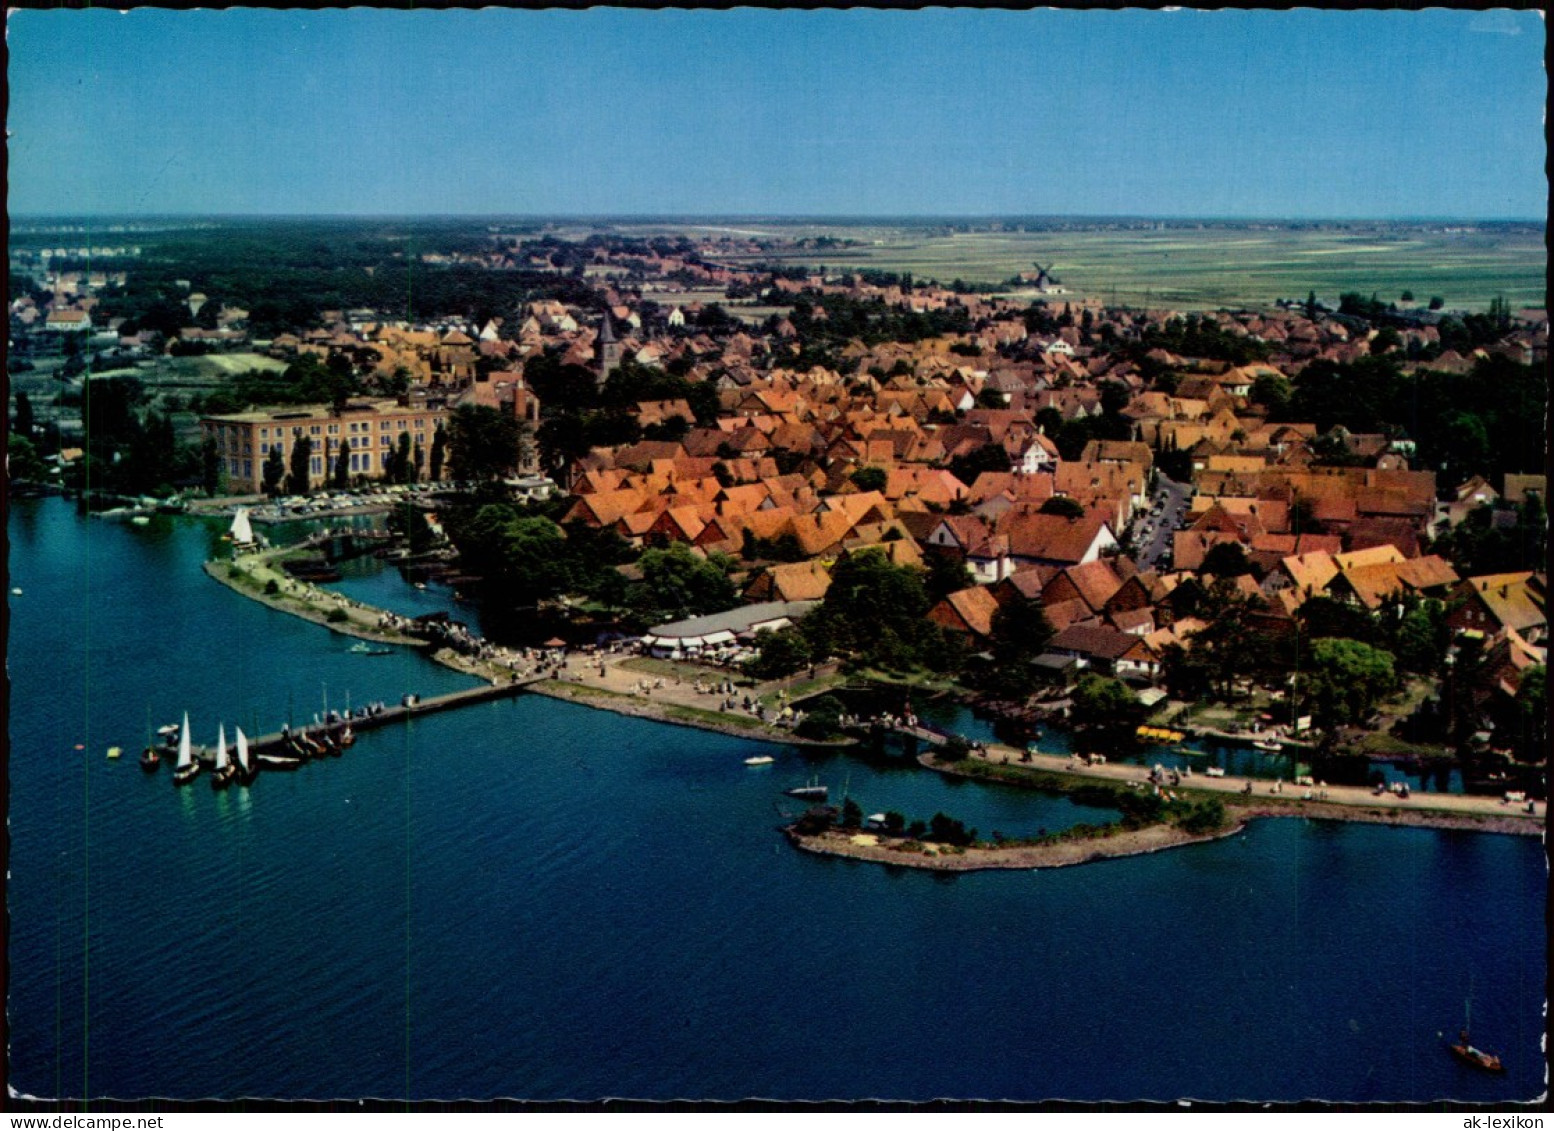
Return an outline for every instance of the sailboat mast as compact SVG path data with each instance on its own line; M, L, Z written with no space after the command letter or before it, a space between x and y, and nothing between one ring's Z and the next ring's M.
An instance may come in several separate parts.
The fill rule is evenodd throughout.
M181 770L187 768L192 762L192 752L188 716L186 711L183 718L179 742L177 768Z

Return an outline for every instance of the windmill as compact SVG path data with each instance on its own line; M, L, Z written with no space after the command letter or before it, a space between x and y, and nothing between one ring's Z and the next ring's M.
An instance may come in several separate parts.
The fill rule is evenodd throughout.
M1059 285L1061 281L1052 271L1050 265L1045 267L1038 262L1032 262L1036 269L1036 286L1040 289L1045 289L1049 286Z

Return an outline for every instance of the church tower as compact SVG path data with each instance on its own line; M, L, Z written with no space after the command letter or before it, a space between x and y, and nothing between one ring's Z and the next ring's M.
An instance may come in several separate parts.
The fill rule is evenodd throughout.
M602 388L611 372L619 365L623 357L624 347L614 334L610 312L606 310L603 315L599 334L596 343L596 348L598 364L597 385Z

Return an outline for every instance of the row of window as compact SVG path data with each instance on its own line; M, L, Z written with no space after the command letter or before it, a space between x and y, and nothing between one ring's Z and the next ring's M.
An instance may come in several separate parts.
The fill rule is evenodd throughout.
M380 447L387 450L395 447L396 443L395 438L385 435L380 437ZM417 432L414 437L415 443L421 445L424 451L426 447L425 432ZM272 447L269 443L261 441L259 448L259 455L267 455ZM284 444L278 443L273 445L284 453L286 449ZM242 449L245 453L251 452L251 448L245 443ZM232 445L230 450L236 450L236 445Z
M412 426L417 433L424 433L427 426L427 418L385 418L378 422L379 432L395 431L400 432L411 430ZM229 447L240 438L249 434L249 430L237 425L217 425L216 430L219 439L227 440ZM340 424L336 422L325 425L315 424L307 426L307 434L311 436L329 435L335 436L340 434ZM348 434L359 435L369 434L373 431L371 420L348 423ZM289 426L275 425L274 430L274 439L283 439L288 435L302 435L302 426ZM257 429L260 440L271 439L271 427L262 426Z
M227 460L227 469L230 476L251 479L253 475L253 461L249 459L241 460L233 458ZM349 463L350 469L355 472L368 472L374 470L372 453L351 453ZM323 457L313 456L310 461L310 471L313 476L322 476L325 472ZM391 452L380 452L378 462L376 466L378 470L387 470L392 457Z

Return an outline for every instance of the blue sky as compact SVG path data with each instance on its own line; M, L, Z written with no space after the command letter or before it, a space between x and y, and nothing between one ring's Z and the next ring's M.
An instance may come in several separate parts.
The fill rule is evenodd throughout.
M1230 217L1541 218L1546 214L1544 28L1537 13L1450 11L903 11L355 10L326 11L21 10L8 18L11 213L301 213L859 215L1129 215Z

